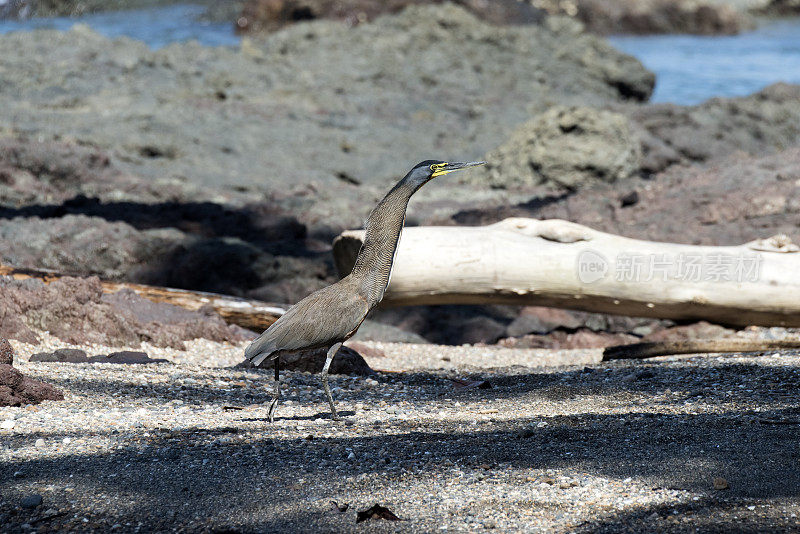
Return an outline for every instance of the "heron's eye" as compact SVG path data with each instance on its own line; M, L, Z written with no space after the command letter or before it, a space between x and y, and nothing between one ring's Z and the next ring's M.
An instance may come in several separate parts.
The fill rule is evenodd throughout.
M430 170L435 172L436 171L443 168L448 164L444 163L440 163L438 164L434 164L430 165Z

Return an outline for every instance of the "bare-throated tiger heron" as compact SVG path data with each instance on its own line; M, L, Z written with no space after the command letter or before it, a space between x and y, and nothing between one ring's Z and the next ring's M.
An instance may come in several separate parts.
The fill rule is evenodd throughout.
M370 214L365 225L366 234L351 273L336 283L311 294L290 308L245 350L245 357L258 367L267 358L275 360L276 391L269 410L270 423L274 420L274 414L280 395L279 364L282 355L308 349L329 347L322 373L322 381L333 418L338 419L328 383L328 373L331 362L344 341L354 335L368 314L382 299L390 278L393 262L404 221L409 198L431 179L454 171L485 163L484 162L452 163L429 159L418 164L401 180L396 184Z

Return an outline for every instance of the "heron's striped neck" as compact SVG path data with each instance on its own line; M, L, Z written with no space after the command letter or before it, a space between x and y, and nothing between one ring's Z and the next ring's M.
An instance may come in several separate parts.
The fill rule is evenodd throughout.
M355 262L351 275L360 282L362 294L371 307L377 305L381 300L388 284L396 250L402 230L407 206L410 198L424 183L412 182L407 176L396 185L372 211L365 225L365 238Z

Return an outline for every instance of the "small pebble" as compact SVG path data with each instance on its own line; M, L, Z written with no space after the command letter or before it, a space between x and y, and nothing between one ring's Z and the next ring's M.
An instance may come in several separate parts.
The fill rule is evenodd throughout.
M15 421L11 419L7 419L0 423L0 429L6 430L10 430L14 428L15 426Z
M41 505L43 501L43 497L38 494L34 494L24 497L21 501L21 506L26 509L30 509L35 508Z
M40 438L35 441L35 447L38 448L44 448L46 444L45 440L42 438Z

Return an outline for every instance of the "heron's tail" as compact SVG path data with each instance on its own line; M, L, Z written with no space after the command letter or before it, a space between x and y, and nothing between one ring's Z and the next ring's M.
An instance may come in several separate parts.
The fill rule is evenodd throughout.
M266 359L275 352L276 348L273 340L266 336L265 337L266 332L251 343L245 350L245 358L251 362L256 368Z

